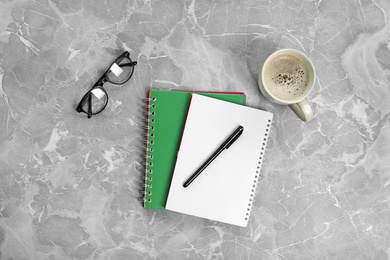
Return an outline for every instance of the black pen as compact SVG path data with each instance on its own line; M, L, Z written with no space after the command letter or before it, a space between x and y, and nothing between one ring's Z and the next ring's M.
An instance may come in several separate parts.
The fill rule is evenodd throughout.
M240 136L243 132L244 128L240 125L223 143L203 164L198 168L195 172L183 185L183 187L188 187L200 174L222 151L229 148Z

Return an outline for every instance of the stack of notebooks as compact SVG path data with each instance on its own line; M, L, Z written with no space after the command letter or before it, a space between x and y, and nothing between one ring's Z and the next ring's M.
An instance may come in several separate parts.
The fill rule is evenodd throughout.
M248 221L253 202L254 195L273 116L268 112L245 106L245 93L230 92L226 93L199 93L153 90L148 92L147 130L146 137L146 159L144 194L144 207L148 209L164 209L199 217L245 227ZM224 149L187 188L183 186L190 177L215 151L232 133L236 129L242 126L243 130L241 134L228 149Z

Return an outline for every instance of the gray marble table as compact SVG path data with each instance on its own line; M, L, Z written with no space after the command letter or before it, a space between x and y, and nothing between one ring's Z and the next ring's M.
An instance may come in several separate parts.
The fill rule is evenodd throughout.
M0 259L293 259L388 259L390 255L390 36L390 4L388 0L226 1L148 1L38 0L34 1L0 0ZM145 210L138 201L139 161L139 131L142 100L148 89L219 91L244 91L247 96L247 105L274 113L274 122L253 209L247 229L167 211ZM310 98L316 117L308 123L301 122L288 107L269 103L258 90L257 77L263 62L270 53L281 48L293 48L303 51L313 60L317 71L316 84ZM132 79L123 86L106 86L110 98L108 106L102 113L90 119L74 110L83 95L117 55L127 49L138 63Z

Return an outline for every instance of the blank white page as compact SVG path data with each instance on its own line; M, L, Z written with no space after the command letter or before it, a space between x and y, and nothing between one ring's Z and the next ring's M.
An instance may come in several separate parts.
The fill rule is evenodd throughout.
M268 112L204 96L193 93L184 129L165 209L173 211L227 223L245 227L247 225L259 174L263 156L273 115ZM186 181L228 137L240 124L245 128L242 135L227 149L222 152L187 188L182 187Z

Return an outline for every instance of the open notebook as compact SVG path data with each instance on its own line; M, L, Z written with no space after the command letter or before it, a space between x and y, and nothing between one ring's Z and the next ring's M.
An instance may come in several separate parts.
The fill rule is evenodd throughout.
M273 115L268 112L199 95L192 94L190 105L171 183L166 205L166 209L182 213L245 227L247 225L266 144ZM239 125L244 127L243 133L229 148L221 153L186 189L182 186L197 169L225 140Z

